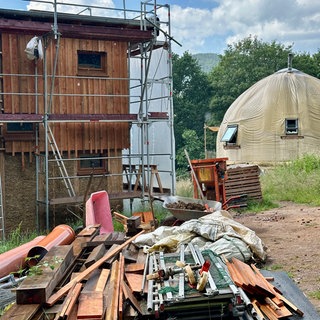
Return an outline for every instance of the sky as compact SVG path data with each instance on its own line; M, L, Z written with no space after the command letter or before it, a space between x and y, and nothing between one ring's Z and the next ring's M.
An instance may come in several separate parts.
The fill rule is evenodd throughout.
M293 45L293 52L314 54L320 49L320 1L310 0L162 0L157 0L155 3L163 5L168 4L170 8L170 28L172 39L172 51L180 55L187 51L192 54L199 53L213 53L222 54L227 48L228 44L232 44L249 36L255 36L260 40L267 42L275 41L284 45ZM57 0L58 3L80 3L84 5L83 9L85 10L85 5L92 5L113 8L123 8L124 2L127 9L140 9L140 0ZM30 9L51 10L53 6L41 1L53 2L53 0L26 1L22 0L0 0L0 8L26 10ZM168 21L168 9L164 7L158 10L160 21ZM65 6L58 6L58 11L73 11L75 7ZM169 32L164 26L164 32ZM152 3L155 1L142 1Z

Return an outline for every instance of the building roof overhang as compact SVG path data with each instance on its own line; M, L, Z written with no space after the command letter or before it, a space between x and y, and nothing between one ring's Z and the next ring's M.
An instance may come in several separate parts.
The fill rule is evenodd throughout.
M57 13L57 20L58 32L64 37L87 39L122 41L135 42L145 42L149 41L154 37L153 32L153 26L147 26L146 30L141 30L141 24L140 20L115 18L61 13ZM53 30L54 13L45 11L27 11L0 9L0 32L27 34L42 36L49 33Z

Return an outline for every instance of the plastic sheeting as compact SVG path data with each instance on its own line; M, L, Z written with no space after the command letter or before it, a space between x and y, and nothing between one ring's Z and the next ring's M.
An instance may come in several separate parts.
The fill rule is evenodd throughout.
M295 69L283 69L259 81L238 97L226 112L217 136L217 157L227 157L231 163L247 162L256 163L285 161L294 159L306 153L319 153L320 119L320 107L319 102L320 80ZM232 148L225 148L225 143L221 139L228 125L238 125L236 146ZM298 119L298 135L286 136L285 119Z
M262 241L252 230L233 220L227 211L222 210L207 215L201 218L187 221L180 226L166 227L160 227L150 233L139 236L134 242L138 247L147 247L148 252L158 251L173 252L177 251L180 244L192 242L199 245L200 249L210 249L218 254L225 254L227 258L236 257L243 261L247 261L253 256L264 261L266 257Z

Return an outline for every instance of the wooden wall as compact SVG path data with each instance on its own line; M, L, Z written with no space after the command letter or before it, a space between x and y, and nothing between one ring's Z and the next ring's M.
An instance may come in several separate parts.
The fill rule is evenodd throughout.
M129 94L127 56L127 43L118 41L88 40L63 38L62 34L58 52L58 61L54 86L54 94L51 108L48 113L59 114L129 114ZM3 71L5 75L3 79L4 93L4 113L44 113L43 59L37 62L28 60L24 51L27 44L34 35L7 34L2 32ZM111 150L119 150L129 147L129 123L105 123L92 122L88 123L58 123L50 124L60 151L67 151L69 155L73 150L77 156L79 151L88 151L95 153ZM107 52L107 76L103 78L77 78L78 71L77 66L77 50ZM33 152L35 148L35 140L17 138L17 140L8 139L5 144L6 152ZM47 74L52 75L57 48L54 39L48 41L46 54L47 58ZM38 112L36 109L35 78L36 68L38 75L37 79L38 93ZM41 124L39 150L44 151L43 129ZM51 92L51 77L48 81L48 91ZM115 80L111 78L122 78L126 80Z

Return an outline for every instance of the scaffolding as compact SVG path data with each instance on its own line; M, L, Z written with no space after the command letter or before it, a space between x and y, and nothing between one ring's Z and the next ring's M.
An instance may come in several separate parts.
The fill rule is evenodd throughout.
M46 219L45 223L46 229L50 229L50 207L55 205L62 204L66 205L83 204L87 195L76 195L73 184L76 179L87 179L88 192L92 174L80 176L68 174L68 161L82 161L87 159L80 157L64 157L60 151L50 125L56 123L89 123L93 122L128 123L130 127L130 148L119 155L108 155L96 159L101 160L122 160L123 172L97 174L93 176L104 178L115 176L121 176L123 181L127 183L128 192L122 195L118 195L118 199L125 198L138 198L150 200L152 193L152 183L155 174L161 191L163 189L158 179L160 175L164 175L169 183L168 194L175 194L175 152L173 128L172 83L171 47L170 10L169 5L161 5L153 1L142 1L140 10L129 9L124 0L122 8L110 8L73 4L69 4L34 0L33 2L49 3L53 5L54 19L52 29L48 34L48 38L44 38L43 71L44 86L43 90L44 108L44 114L22 114L18 115L0 114L0 121L4 123L16 122L36 124L36 141L37 145L40 126L44 126L45 142L45 153L35 151L36 161L36 220L39 228L39 212L44 209ZM128 81L130 86L127 98L130 102L130 113L126 115L89 114L63 115L51 113L53 97L68 94L54 93L54 80L58 77L65 77L68 81L69 75L60 76L55 73L59 57L59 43L60 39L58 14L59 6L67 6L78 9L79 14L89 13L89 18L94 10L98 10L102 15L106 12L124 20L131 19L139 21L141 30L153 27L154 36L152 40L133 45L129 44L128 56L129 70L129 79L116 79L108 78L108 81ZM62 180L67 193L65 198L55 199L50 199L52 182ZM56 48L54 60L54 71L49 75L46 68L47 60L51 58L46 56L46 47L55 44ZM164 130L168 136L164 150L159 150L154 146L162 141L155 141L155 133L159 130ZM165 73L158 76L159 61L155 61L154 57L166 60ZM51 175L51 163L58 167L58 176ZM41 196L40 187L41 179L45 181L45 194ZM132 69L138 65L140 74L132 78ZM37 80L35 91L36 100L43 97L37 92ZM10 93L2 91L2 100L5 95L26 93ZM35 66L35 78L38 79L37 70ZM48 78L51 82L51 88L48 87ZM162 12L160 21L158 10ZM155 168L154 162L161 164ZM91 97L99 94L90 93ZM140 186L138 193L137 188L138 182ZM111 99L118 95L110 95ZM67 93L73 96L77 93Z

